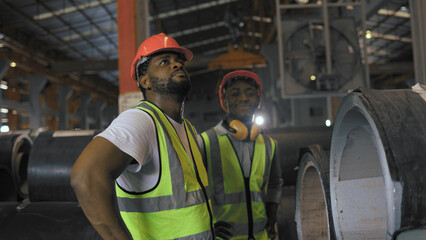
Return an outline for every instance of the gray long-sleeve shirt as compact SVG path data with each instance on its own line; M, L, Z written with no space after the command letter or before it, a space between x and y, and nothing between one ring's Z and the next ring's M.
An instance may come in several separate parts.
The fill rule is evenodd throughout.
M231 135L227 129L223 127L222 120L216 127L216 131L218 135L223 135L227 134L233 146L243 170L244 177L250 176L250 170L252 161L251 156L253 156L254 147L255 141L242 141L238 140ZM271 202L279 204L280 202L282 187L283 182L281 178L281 169L279 159L278 147L276 143L275 151L272 162L268 183L268 193L266 197L265 202ZM204 157L205 155L204 145L202 137L198 134L198 144L202 153ZM206 161L205 157L203 161ZM207 166L207 164L204 165Z

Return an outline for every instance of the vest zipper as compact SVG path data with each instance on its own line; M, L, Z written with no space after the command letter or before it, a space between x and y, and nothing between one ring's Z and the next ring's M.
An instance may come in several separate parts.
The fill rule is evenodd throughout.
M250 179L246 177L244 177L245 191L246 198L246 202L248 218L248 235L249 239L256 239L254 238L253 229L253 217L251 200L250 187L249 188Z
M245 189L246 203L247 210L248 224L248 240L255 240L253 232L253 218L250 189L250 177L246 177L244 175L244 170L242 164L239 160L238 154L236 154L236 151L234 146L228 134L227 135L228 141L229 141L234 150L234 152L238 160L239 165L243 176ZM250 171L249 172L249 176L251 175L251 170L253 161L251 161ZM253 156L250 158L253 159ZM254 155L254 151L253 149L253 153Z

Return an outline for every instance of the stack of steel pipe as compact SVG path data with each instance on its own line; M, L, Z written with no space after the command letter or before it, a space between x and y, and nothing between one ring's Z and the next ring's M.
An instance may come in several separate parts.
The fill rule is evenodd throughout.
M27 174L27 170L28 160L32 145L32 141L27 134L16 132L12 132L8 133L4 133L0 135L0 201L20 201L28 197Z
M70 173L73 165L82 151L98 132L94 130L88 131L66 131L44 132L40 133L34 141L29 157L27 170L28 188L28 199L20 203L14 202L6 202L0 203L0 239L56 240L59 239L101 239L89 222L77 202L76 197L70 183Z
M41 133L35 140L30 156L28 167L28 179L29 197L31 202L52 201L60 202L67 201L77 201L75 194L70 184L70 172L75 162L82 151L98 132L94 130L86 130L82 131L59 131L51 132L49 131Z
M297 225L297 231L298 239L334 240L335 236L332 217L330 198L329 183L329 152L324 150L320 145L312 145L303 151L299 165L298 177L296 187L296 211L295 218Z
M353 92L345 97L336 116L333 132L330 153L330 194L332 209L333 221L337 239L392 239L393 234L400 229L408 228L413 229L426 226L426 102L419 93L407 89L401 90L375 90L361 89ZM422 239L426 239L424 234Z

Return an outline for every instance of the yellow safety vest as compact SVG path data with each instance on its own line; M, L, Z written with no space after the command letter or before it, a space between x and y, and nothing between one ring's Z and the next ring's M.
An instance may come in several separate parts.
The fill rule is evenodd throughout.
M123 189L116 183L117 199L121 215L127 227L132 235L133 239L183 239L188 240L213 239L211 208L207 194L208 178L197 143L194 127L184 118L185 128L194 161L187 154L176 131L164 113L155 105L147 101L143 101L136 107L150 114L155 124L160 158L160 178L155 188L147 192L141 193L129 192Z
M230 239L248 239L251 237L257 239L268 239L267 234L264 228L267 220L265 206L263 200L266 196L271 163L275 149L275 141L267 136L266 140L261 133L256 139L252 159L250 174L249 178L245 178L236 153L228 136L217 134L213 128L201 134L205 144L209 182L209 192L212 203L214 221L225 221L234 225L234 237Z

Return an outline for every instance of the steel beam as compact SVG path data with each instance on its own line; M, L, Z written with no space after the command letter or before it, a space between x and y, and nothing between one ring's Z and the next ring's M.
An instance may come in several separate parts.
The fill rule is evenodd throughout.
M82 61L61 61L52 63L50 67L52 72L55 73L60 73L81 72L79 73L89 72L110 71L114 71L118 70L118 61L117 59L113 59L111 60L104 60Z
M33 129L37 129L41 127L41 117L42 111L40 103L40 98L41 92L44 88L47 82L47 78L48 77L39 75L40 76L30 76L29 78L30 96L30 127Z
M9 68L10 61L6 59L0 59L0 80L2 80L5 75L6 75L7 71Z
M68 86L59 86L59 92L58 96L59 104L59 130L66 130L67 128L68 120L67 101L70 96L72 93L72 88Z
M89 116L88 112L89 108L89 105L92 99L91 95L87 94L85 94L80 96L80 107L79 111L80 117L80 129L89 129Z

